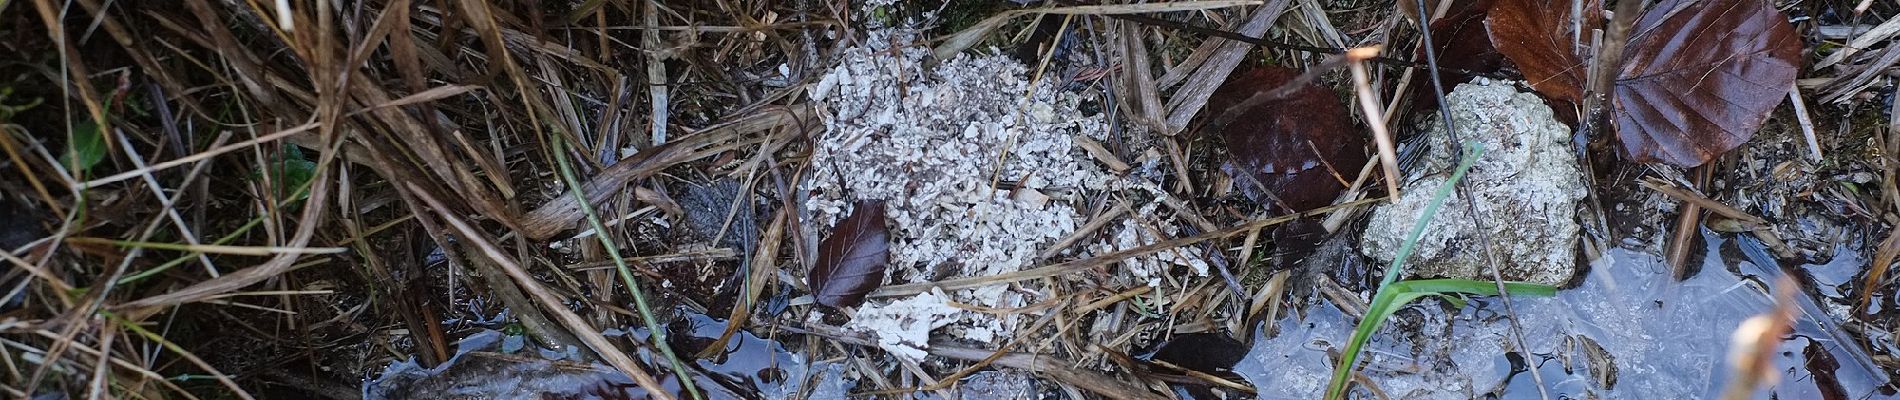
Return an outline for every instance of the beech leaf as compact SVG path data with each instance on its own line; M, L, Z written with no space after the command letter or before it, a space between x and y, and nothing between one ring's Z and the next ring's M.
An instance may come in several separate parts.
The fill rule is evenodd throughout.
M862 303L867 294L881 286L885 278L889 255L889 236L885 224L885 206L883 201L869 200L856 202L851 213L834 227L830 235L820 242L817 261L807 278L807 284L816 302L833 308L852 307Z
M1802 43L1785 16L1766 0L1662 0L1645 11L1632 26L1608 96L1608 111L1624 154L1632 161L1695 167L1746 142L1787 95L1801 66ZM1573 51L1569 0L1496 0L1486 20L1493 45L1517 66L1532 87L1549 100L1580 104L1584 96L1588 59ZM1582 8L1587 11L1580 27L1586 31L1602 26L1600 1L1592 0Z
M1581 104L1588 70L1587 60L1578 51L1587 47L1590 38L1586 35L1574 35L1572 18L1573 0L1495 0L1486 20L1490 40L1496 49L1515 64L1532 88L1547 98L1573 104ZM1602 25L1601 11L1602 7L1600 0L1586 0L1581 9L1583 20L1578 21L1584 32Z
M1444 87L1448 90L1472 79L1470 74L1454 72L1442 69L1454 69L1477 73L1495 73L1502 68L1505 59L1489 38L1485 22L1491 7L1492 0L1456 1L1444 17L1433 20L1429 25L1432 38L1432 48L1436 53L1437 62L1441 69L1439 77ZM1420 69L1407 90L1412 110L1428 110L1437 108L1437 96L1433 95L1434 85L1424 69ZM1422 61L1427 59L1424 46L1415 51L1414 59Z
M1764 0L1708 1L1663 0L1652 6L1634 25L1619 74L1612 89L1613 118L1622 147L1634 162L1664 162L1684 167L1697 166L1748 141L1773 109L1785 99L1800 68L1802 43L1784 15Z
M1206 115L1215 116L1202 128L1221 134L1234 161L1225 168L1241 182L1237 186L1254 200L1274 210L1288 213L1306 210L1330 204L1357 174L1358 169L1367 161L1365 137L1353 129L1347 118L1346 110L1332 91L1308 82L1295 82L1301 71L1279 67L1261 67L1234 75L1210 96Z

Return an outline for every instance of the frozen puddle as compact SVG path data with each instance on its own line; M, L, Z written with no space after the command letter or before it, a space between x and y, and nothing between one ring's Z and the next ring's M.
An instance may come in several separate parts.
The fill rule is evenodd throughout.
M1526 340L1552 398L1659 399L1717 397L1733 373L1726 359L1731 334L1742 320L1772 308L1772 300L1762 288L1775 277L1753 259L1772 263L1772 258L1756 244L1710 236L1701 272L1682 282L1671 281L1668 267L1655 255L1615 248L1595 263L1585 283L1551 298L1514 298ZM1508 358L1509 322L1497 297L1474 298L1464 310L1447 310L1443 302L1416 302L1387 323L1365 348L1363 372L1386 398L1468 399L1473 398L1537 398L1539 394L1522 360ZM1886 377L1857 343L1828 316L1820 313L1809 295L1797 296L1804 312L1775 363L1782 376L1772 395L1782 399L1855 399L1892 396ZM1259 389L1262 399L1307 399L1322 393L1333 369L1334 357L1355 325L1333 306L1322 301L1276 323L1281 334L1269 339L1256 336L1249 354L1234 369ZM1860 262L1845 253L1833 263Z

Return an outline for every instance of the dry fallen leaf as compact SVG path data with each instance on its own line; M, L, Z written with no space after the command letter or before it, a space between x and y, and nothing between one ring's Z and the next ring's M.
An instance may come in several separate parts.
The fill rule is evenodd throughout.
M1358 170L1366 161L1366 138L1347 121L1346 111L1332 91L1307 82L1293 82L1301 71L1276 67L1262 67L1237 74L1214 92L1205 114L1215 117L1203 128L1221 134L1233 159L1229 172L1239 180L1244 193L1279 212L1297 212L1329 204L1357 175Z
M1746 142L1787 95L1800 68L1802 43L1785 16L1766 1L1758 0L1692 2L1683 0L1664 0L1652 6L1634 25L1618 77L1612 90L1613 117L1623 149L1635 162L1663 162L1684 167L1697 166Z
M1580 53L1588 44L1590 38L1573 34L1573 0L1495 0L1486 20L1490 39L1497 50L1517 66L1533 89L1548 98L1574 104L1581 104L1588 69L1586 56ZM1585 11L1579 24L1584 32L1602 25L1601 1L1587 0L1581 7Z
M1449 71L1460 70L1475 73L1495 73L1501 69L1505 62L1504 55L1491 43L1485 23L1492 0L1480 0L1473 2L1459 2L1443 17L1432 21L1429 26L1437 62L1441 69L1439 76L1446 91L1471 80L1471 74ZM1407 92L1413 110L1434 110L1437 105L1437 97L1431 93L1435 86L1422 68L1413 79ZM1415 53L1414 60L1428 60L1422 46Z
M862 303L867 294L883 285L889 256L889 238L885 223L885 207L883 201L860 201L854 204L852 212L835 226L831 234L820 242L817 262L808 275L807 284L816 302L833 308L852 307Z
M1771 112L1787 95L1800 68L1802 43L1783 14L1765 0L1716 1L1664 0L1646 10L1633 26L1609 94L1609 112L1624 154L1632 161L1694 167L1745 143ZM1532 88L1549 99L1582 105L1588 66L1587 57L1578 52L1571 18L1572 2L1565 0L1496 0L1487 19L1491 41L1523 73ZM1602 26L1600 2L1589 1L1579 28L1586 32Z

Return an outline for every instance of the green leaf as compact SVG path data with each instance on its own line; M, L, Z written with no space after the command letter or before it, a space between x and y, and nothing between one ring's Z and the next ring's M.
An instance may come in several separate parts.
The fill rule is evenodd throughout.
M103 131L97 122L91 119L85 119L76 123L68 138L68 150L57 160L61 165L69 168L76 173L84 173L104 159L106 152L106 144Z
M286 146L284 150L267 166L270 179L278 196L280 201L289 202L304 200L308 195L308 185L316 173L316 163L306 158L298 146Z

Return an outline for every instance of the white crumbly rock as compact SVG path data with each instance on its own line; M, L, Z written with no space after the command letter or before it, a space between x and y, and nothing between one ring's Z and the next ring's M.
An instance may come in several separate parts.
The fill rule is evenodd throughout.
M1180 228L1170 221L1156 217L1157 209L1163 204L1159 200L1150 202L1135 211L1134 216L1104 228L1113 233L1104 241L1089 246L1090 253L1097 255L1149 245L1179 236ZM1200 257L1196 248L1189 246L1155 253L1147 256L1124 258L1121 264L1135 281L1156 288L1162 287L1162 277L1177 265L1186 266L1198 276L1207 276L1209 269L1207 262ZM1144 182L1128 186L1148 192L1148 195L1157 197L1167 195L1158 185Z
M1570 132L1535 95L1520 92L1508 84L1479 81L1458 86L1446 99L1462 140L1479 142L1484 153L1464 178L1466 193L1478 199L1468 208L1466 199L1455 191L1438 211L1404 267L1409 275L1421 277L1446 277L1490 280L1484 246L1490 243L1504 279L1559 285L1569 282L1577 272L1575 248L1580 230L1576 220L1576 204L1586 195L1581 172L1568 144ZM1458 162L1442 124L1433 121L1424 139L1427 147L1422 165L1408 172L1398 200L1379 207L1372 215L1362 239L1362 252L1389 264L1436 192L1448 179ZM1466 210L1476 208L1477 219Z
M932 291L884 304L867 304L855 311L852 321L854 327L875 334L879 347L893 354L915 360L921 359L927 354L926 350L931 331L949 324L955 320L954 316L963 311L949 305L949 298L941 290L933 289Z
M1007 56L960 55L931 68L926 61L928 47L892 45L914 42L915 35L896 30L871 31L864 48L846 49L838 66L820 78L809 93L827 130L817 136L801 191L812 229L823 232L847 215L854 200L884 199L891 237L890 284L926 282L947 278L993 276L1032 267L1039 253L1086 222L1075 206L1082 199L1131 185L1105 172L1072 140L1079 135L1102 140L1109 132L1105 114L1086 116L1077 107L1081 99L1050 82L1031 83L1025 67ZM890 325L895 318L932 319L902 328L932 327L965 340L982 341L1009 336L1026 319L1014 313L1001 318L989 313L955 312L903 315L896 304L879 304L874 298L848 327L880 336L913 334ZM954 290L937 297L973 306L1012 310L1046 298L1047 292L1029 283ZM1150 244L1176 232L1173 226L1161 226L1159 233L1142 226L1117 223L1104 228L1118 235L1111 243L1087 246L1090 255ZM1204 270L1205 264L1184 252L1129 259L1129 269L1157 276L1174 262ZM921 346L928 341L914 337L898 341Z

